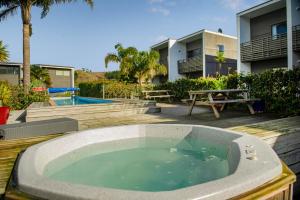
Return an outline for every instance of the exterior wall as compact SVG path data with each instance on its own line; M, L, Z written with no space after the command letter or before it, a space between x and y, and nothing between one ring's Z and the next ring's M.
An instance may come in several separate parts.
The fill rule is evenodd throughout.
M251 68L252 73L260 73L270 69L281 68L287 68L288 64L287 62L287 58L279 58L277 59L265 60L253 62L252 61L251 66L252 70Z
M224 56L226 60L226 63L222 64L223 67L221 69L221 74L228 74L228 72L232 72L236 70L237 68L237 39L223 36L222 35L205 32L204 33L204 47L203 52L205 55L205 66L204 64L205 72L205 76L213 76L216 74L217 70L218 64L215 60L215 57L218 50L218 45L224 45Z
M73 87L72 75L72 71L71 69L55 68L46 68L48 69L52 84L51 86L54 87ZM62 71L69 71L69 76L57 75L56 76L56 72L57 70Z
M271 36L271 29L272 25L287 21L286 20L286 9L284 8L277 10L260 16L253 18L250 20L251 38L251 39L255 38L264 34L270 34Z
M186 43L186 51L188 51L198 49L202 49L202 41L203 40L199 39L191 42Z
M168 61L169 64L168 69L168 80L171 81L175 81L175 80L183 77L182 75L178 74L178 65L177 61L186 58L186 45L178 42L175 41L177 40L169 40L169 49L168 56L169 54Z
M237 39L232 38L223 36L218 34L214 34L206 32L204 32L204 38L205 38L204 42L204 46L203 53L206 55L216 56L216 52L218 51L218 46L216 45L224 45L224 56L225 58L234 59L236 60L237 58Z
M158 51L160 55L160 64L163 64L168 67L168 47L164 48L159 50Z
M237 16L237 38L238 36L237 45L237 67L237 72L240 74L246 74L251 72L251 63L245 63L241 62L241 54L240 45L241 43L249 41L251 39L250 32L250 19L245 17L241 17Z
M10 84L14 85L18 85L19 83L19 75L13 74L0 74L0 81L6 81Z
M8 65L0 65L0 67L15 67L19 68L17 73L11 74L2 74L0 70L0 81L6 81L10 84L14 85L18 85L20 82L20 66Z
M290 35L289 33L288 36L288 44L291 49L293 45L292 41L294 41L290 38L292 38L292 30L291 30L293 26L300 25L300 10L296 8L300 8L300 0L293 0L287 2L287 8L288 12L287 17L287 21ZM292 51L290 48L288 54L289 52L292 56L289 61L290 65L294 67L300 67L300 51Z

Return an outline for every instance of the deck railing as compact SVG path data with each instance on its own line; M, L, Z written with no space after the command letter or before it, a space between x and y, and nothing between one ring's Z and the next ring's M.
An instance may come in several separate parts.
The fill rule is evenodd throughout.
M298 51L300 51L300 25L295 25L297 26L293 26L293 50Z
M267 59L274 58L283 57L287 55L287 34L286 33L273 36L269 34L262 35L247 42L241 44L241 61L244 62L254 61Z
M178 73L181 74L189 73L194 72L199 72L203 70L203 66L202 55L199 55L194 57L178 61Z

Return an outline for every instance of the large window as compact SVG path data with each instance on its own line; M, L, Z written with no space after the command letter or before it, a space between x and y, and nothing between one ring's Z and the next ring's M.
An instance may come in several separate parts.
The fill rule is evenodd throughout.
M70 71L64 70L56 70L56 76L70 76Z
M19 73L19 67L9 66L1 66L0 64L0 74L14 74L18 75Z
M191 58L194 57L202 55L201 54L201 49L200 48L196 49L187 51L187 58Z
M275 37L275 39L278 35L287 33L287 26L286 22L282 22L282 23L272 25L272 37Z

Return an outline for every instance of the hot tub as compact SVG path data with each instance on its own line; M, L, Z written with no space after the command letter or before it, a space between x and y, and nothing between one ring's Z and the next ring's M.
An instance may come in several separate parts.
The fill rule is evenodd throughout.
M281 163L274 151L266 144L255 137L222 129L203 126L189 125L132 125L95 129L74 133L30 147L25 151L19 160L17 167L17 188L21 191L32 196L47 199L134 199L138 200L147 199L225 199L234 197L258 187L280 175L282 171Z

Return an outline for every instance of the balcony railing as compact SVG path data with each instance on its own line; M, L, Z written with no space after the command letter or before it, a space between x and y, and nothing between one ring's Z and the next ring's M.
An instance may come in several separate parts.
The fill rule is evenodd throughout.
M244 62L263 60L273 58L283 57L287 55L287 33L273 36L269 34L263 35L253 39L251 41L247 42L241 44L241 61Z
M293 50L298 51L300 51L300 25L296 25L298 26L293 26Z
M196 72L199 72L203 70L203 66L202 55L199 55L194 57L178 61L178 73L181 74Z

